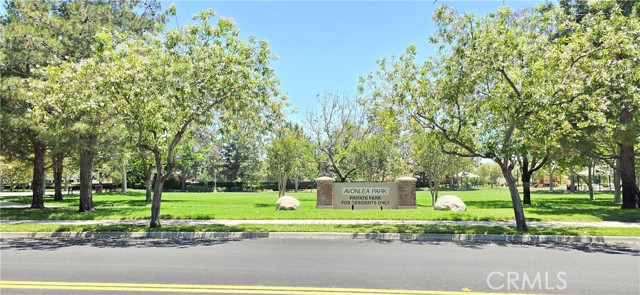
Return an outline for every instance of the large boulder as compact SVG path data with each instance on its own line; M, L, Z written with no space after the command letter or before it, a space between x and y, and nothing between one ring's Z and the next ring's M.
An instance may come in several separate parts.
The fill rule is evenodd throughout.
M278 200L276 204L276 211L283 210L296 210L300 207L300 203L296 198L289 196L283 196L278 199Z
M453 195L444 195L440 197L439 197L435 204L434 205L434 209L439 210L462 211L466 211L466 206L464 202L458 197Z

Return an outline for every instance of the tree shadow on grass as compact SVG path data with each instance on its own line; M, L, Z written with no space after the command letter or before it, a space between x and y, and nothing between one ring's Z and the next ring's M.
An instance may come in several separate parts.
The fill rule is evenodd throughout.
M532 195L532 204L527 206L545 206L549 205L574 206L587 206L591 207L593 206L614 207L619 208L621 204L616 204L612 202L612 199L602 198L597 198L597 196L595 200L589 200L588 196L582 197L560 197L540 198L536 198Z
M257 203L259 204L254 204L254 207L259 208L266 208L271 207L275 208L275 205L273 204L261 203Z
M125 194L122 194L118 188L117 191L110 192L94 193L94 197L107 196L113 196L132 197L136 197L145 198L146 196L146 192L142 191L129 191Z
M100 207L116 207L120 206L135 207L146 207L151 205L153 203L147 202L144 198L139 200L132 200L110 201L94 201L94 205L99 208ZM184 200L162 199L162 204L170 203L174 203L185 202Z
M513 208L513 206L510 200L501 201L495 200L482 200L478 201L468 200L463 200L465 204L466 204L468 208L491 209L512 208Z
M96 211L90 212L78 212L78 207L72 207L50 208L40 209L18 208L2 208L2 215L1 219L6 220L95 220L109 218L115 216L121 216L125 219L132 219L130 218L126 218L128 214L132 213L132 209L143 209L147 211L147 207L130 208L132 207L96 207Z
M582 209L574 208L529 208L526 212L541 215L550 215L554 216L563 215L582 215L593 216L605 221L632 222L640 222L640 210L636 209L623 210L623 209L587 208Z
M544 199L532 197L532 204L524 204L525 213L531 213L541 215L559 216L584 215L593 216L605 221L640 222L640 214L635 210L621 210L619 204L614 204L608 199L601 198L594 200L590 200L585 195L585 198L567 197L544 198ZM510 200L480 200L478 201L470 200L464 202L469 208L486 209L509 209L513 208ZM528 218L528 220L536 220L536 218Z
M636 222L640 222L640 215L638 210L624 210L620 209L620 204L612 203L610 199L601 198L594 200L590 200L585 195L585 198L553 198L541 200L534 200L533 204L528 205L524 205L525 212L542 215L587 215L597 217L604 221Z
M145 199L141 199L139 200L126 200L118 201L117 204L111 205L112 206L120 206L139 207L146 207L147 205L151 205L151 202L146 202L146 200ZM108 203L112 204L114 202L98 202L99 207L100 205L104 206ZM172 200L163 200L162 203L164 203L167 201L174 201Z
M585 196L587 199L589 195L589 190L583 190L575 192L570 192L564 189L560 190L555 189L554 191L549 191L548 188L544 190L532 189L531 191L532 195L538 194L549 195L564 195ZM596 195L597 196L609 196L613 199L614 191L604 190L598 190L597 186L593 188Z

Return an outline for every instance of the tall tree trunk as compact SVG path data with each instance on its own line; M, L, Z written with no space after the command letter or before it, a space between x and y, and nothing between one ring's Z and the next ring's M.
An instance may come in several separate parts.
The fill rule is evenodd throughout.
M80 197L79 212L90 212L95 210L92 199L92 171L94 155L94 149L97 139L97 135L92 134L87 136L81 136L80 139L82 145L79 152L80 164Z
M435 204L437 201L438 197L439 187L440 183L438 181L434 181L434 182L432 185L431 182L429 187L432 198L432 206L435 206Z
M515 180L512 174L513 166L509 167L505 167L508 165L505 163L500 163L501 169L507 185L509 189L515 216L516 224L516 228L520 231L528 231L525 218L522 204L520 199ZM507 160L503 160L506 162Z
M155 228L161 227L160 218L161 201L163 188L165 182L170 176L174 171L175 168L173 160L168 156L167 170L163 172L163 168L162 159L160 153L156 150L154 150L154 156L156 164L156 175L154 187L154 191L152 200L151 215L150 227ZM168 152L171 156L173 148L170 148Z
M173 173L175 168L173 160L169 155L167 160L167 169L163 173L163 168L162 159L160 153L156 150L154 150L154 156L156 164L156 175L154 187L154 191L152 200L151 215L150 227L155 228L161 227L160 218L161 201L163 188L165 182ZM173 147L171 147L168 152L171 155L173 151Z
M54 197L54 201L62 201L63 199L62 187L63 177L63 168L64 154L59 152L54 154L53 159L53 166L54 184L55 190Z
M186 191L186 175L185 171L181 171L180 176L180 181L181 191L184 192Z
M4 172L0 167L0 192L4 192Z
M152 207L151 212L152 210L151 218L150 227L155 228L161 227L160 218L160 214L161 202L162 192L164 181L161 177L156 177L154 188L153 198L152 203Z
M150 202L152 202L152 190L153 176L152 169L151 167L147 169L145 175L145 186L146 196L145 201L149 203Z
M143 176L145 180L145 187L146 197L145 201L148 202L152 202L152 192L153 172L153 166L148 164L147 158L147 154L141 149L140 148L139 153L139 154L141 158L143 169Z
M529 167L529 161L527 156L522 157L521 166L521 179L523 183L523 203L528 205L531 204L530 189L530 185L531 175Z
M531 178L534 172L542 168L542 167L548 160L550 156L546 155L540 159L534 157L530 163L529 159L529 155L525 154L520 158L521 174L522 174L521 179L523 183L524 200L524 204L531 204L530 191Z
M620 176L622 184L622 209L634 209L639 207L640 193L637 183L635 168L635 154L633 145L624 144L620 144Z
M285 174L286 175L281 175L279 178L278 185L279 197L281 197L285 195L288 178L289 177Z
M554 186L553 171L550 167L550 171L549 178L550 176L549 185L550 191L553 192L554 190Z
M46 145L36 139L32 139L32 143L34 151L34 158L33 163L34 167L33 171L32 190L32 203L30 208L35 209L44 209L44 198L45 190L44 192L45 178L45 167Z
M531 204L531 193L530 189L531 177L531 173L523 171L521 178L523 183L523 203L528 205Z
M570 169L571 176L570 181L570 192L574 193L575 191L576 193L576 186L575 181L576 175L572 169Z
M184 123L180 131L176 135L167 150L166 169L163 174L163 166L161 154L158 150L147 147L151 152L152 150L154 156L157 176L155 182L153 198L152 203L150 227L157 228L161 226L160 219L160 213L162 192L164 183L175 170L175 164L173 156L173 151L175 147L180 141L191 121L189 121ZM140 134L142 134L142 129L140 129ZM141 147L140 142L138 147Z
M279 197L281 197L285 195L286 187L287 178L283 177L279 185L280 186L279 191Z
M620 161L616 159L616 167L613 171L614 199L614 203L619 204L623 203L622 202L621 193L621 183L620 185L621 179L621 175L620 177L621 172Z
M435 207L435 194L433 190L430 190L430 192L432 199L432 207Z
M295 180L294 191L297 192L299 191L299 177L296 177Z
M586 180L589 191L589 199L591 200L595 200L594 190L593 185L593 174L592 172L595 166L595 163L592 161L590 161L588 168L588 176L587 180Z
M637 129L630 126L627 126L623 135L620 143L618 143L620 155L619 159L620 163L620 173L622 185L622 209L634 209L640 207L640 191L637 184L636 173L634 145L637 137ZM633 115L628 105L623 105L620 115L620 123L624 126L631 122Z

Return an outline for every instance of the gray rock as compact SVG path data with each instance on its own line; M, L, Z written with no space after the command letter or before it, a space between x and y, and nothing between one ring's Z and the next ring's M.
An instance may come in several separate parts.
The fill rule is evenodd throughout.
M458 197L453 195L444 195L440 197L439 197L435 204L434 205L434 209L439 210L462 211L466 211L466 206L464 202Z
M283 210L296 210L300 207L300 203L296 198L289 196L283 196L278 199L278 200L276 204L276 211Z

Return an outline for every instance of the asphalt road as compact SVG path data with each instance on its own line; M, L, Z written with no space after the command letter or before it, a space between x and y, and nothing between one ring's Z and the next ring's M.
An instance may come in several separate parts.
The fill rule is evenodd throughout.
M592 245L520 245L514 244L389 242L358 240L256 240L230 241L175 240L5 240L0 243L0 294L200 294L204 293L265 294L343 294L354 293L401 294L405 289L407 294L469 294L475 292L495 293L578 294L640 294L640 249L633 246Z

